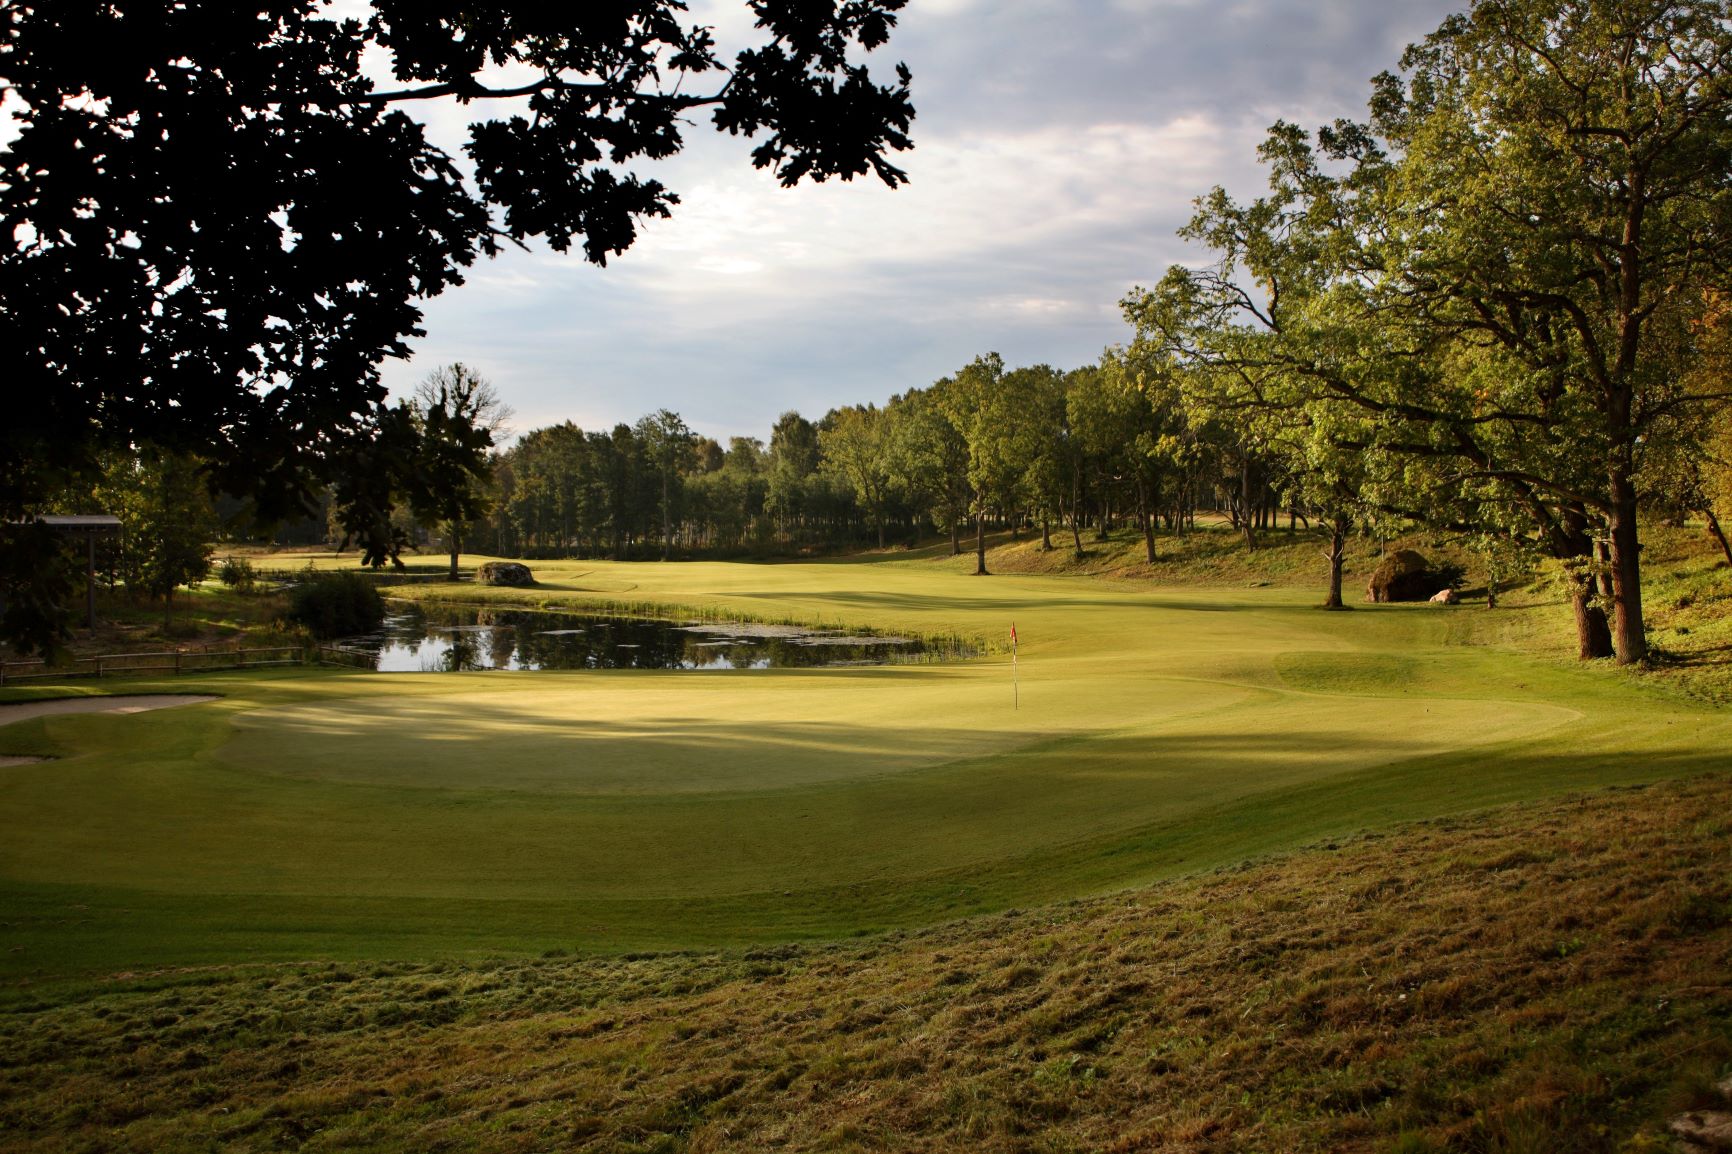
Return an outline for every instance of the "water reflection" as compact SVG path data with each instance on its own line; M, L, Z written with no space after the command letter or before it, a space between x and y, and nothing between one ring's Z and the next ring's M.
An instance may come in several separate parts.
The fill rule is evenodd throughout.
M683 622L584 616L511 609L403 606L399 606L376 633L344 640L340 646L371 660L376 669L393 672L486 670L657 669L716 670L875 664L911 657L929 659L972 655L957 645L936 649L914 638L760 624Z

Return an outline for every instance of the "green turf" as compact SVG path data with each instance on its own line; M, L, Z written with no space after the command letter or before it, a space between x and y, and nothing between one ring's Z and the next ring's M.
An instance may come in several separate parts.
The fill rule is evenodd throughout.
M1016 709L1008 653L959 664L833 670L386 675L301 670L215 675L116 689L220 692L224 701L141 715L49 717L0 728L0 753L60 754L58 761L0 769L0 973L9 982L205 962L311 958L469 956L550 949L678 948L834 936L1106 890L1400 820L1580 788L1724 767L1732 714L1558 660L1461 643L1489 630L1484 610L1404 605L1322 614L1307 594L1277 589L1153 589L1081 578L965 575L959 562L774 564L538 564L537 600L623 603L1002 639L1013 619L1022 639Z

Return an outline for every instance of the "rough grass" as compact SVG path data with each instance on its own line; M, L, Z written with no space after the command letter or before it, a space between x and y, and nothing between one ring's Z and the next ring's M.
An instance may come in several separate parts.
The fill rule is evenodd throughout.
M96 630L85 630L82 591L73 619L73 633L66 651L75 656L188 648L242 646L276 646L300 644L302 637L279 621L288 606L283 595L264 589L243 593L223 585L214 579L176 591L171 621L165 622L162 602L116 590L98 587ZM0 655L16 660L8 648L0 645Z
M1161 1151L1662 1151L1670 1113L1722 1103L1712 1086L1732 1064L1732 780L1719 775L1429 822L1107 897L977 918L854 945L603 959L558 957L477 964L268 965L125 974L75 995L46 994L0 1015L0 1145L11 1151L127 1150L632 1151L806 1150Z

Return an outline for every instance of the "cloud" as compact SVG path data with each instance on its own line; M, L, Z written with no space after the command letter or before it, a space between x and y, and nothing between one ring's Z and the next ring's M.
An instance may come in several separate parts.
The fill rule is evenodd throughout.
M564 261L536 309L475 315L434 301L425 348L479 345L523 414L584 413L593 425L669 406L710 435L761 434L789 406L815 415L837 404L882 399L954 370L982 351L999 350L1013 363L1081 364L1128 336L1116 303L1134 284L1151 282L1171 263L1198 258L1174 236L1196 197L1218 183L1246 198L1264 187L1253 153L1269 123L1283 117L1308 126L1362 113L1370 76L1395 64L1403 45L1430 30L1455 6L1430 0L1361 0L1323 5L1276 0L1114 0L1110 2L928 0L910 7L875 69L906 58L915 75L917 149L902 159L912 184L892 193L872 180L783 189L749 164L749 143L692 128L684 154L649 171L683 195L673 220L648 223L637 246L599 272ZM728 17L718 35L725 47L751 35L743 4L713 0L693 7L694 20Z

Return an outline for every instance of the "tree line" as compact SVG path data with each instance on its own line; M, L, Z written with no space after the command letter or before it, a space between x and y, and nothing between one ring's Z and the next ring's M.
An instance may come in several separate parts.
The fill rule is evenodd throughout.
M725 444L690 428L679 415L665 409L611 429L586 431L569 422L531 431L494 457L485 488L488 514L467 529L468 540L483 551L522 557L578 556L629 559L779 553L912 543L933 532L947 536L955 553L971 535L979 571L985 572L985 533L991 528L1038 531L1048 546L1056 533L1080 553L1085 532L1101 535L1120 525L1139 528L1152 561L1158 532L1186 533L1200 508L1221 508L1250 534L1284 512L1293 520L1309 515L1286 499L1281 478L1258 462L1248 465L1226 424L1183 414L1177 393L1146 389L1116 358L1065 373L1045 365L1007 369L998 354L987 354L929 386L907 390L883 403L839 406L813 421L792 410L780 416L766 438L734 436Z

